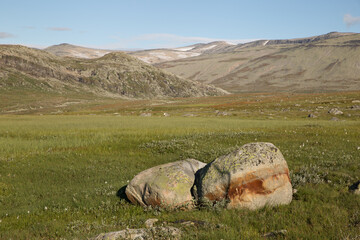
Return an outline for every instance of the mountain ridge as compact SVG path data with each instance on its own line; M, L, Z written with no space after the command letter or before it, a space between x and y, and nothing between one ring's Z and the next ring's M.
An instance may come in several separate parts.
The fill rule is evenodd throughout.
M215 87L182 78L147 64L125 53L119 52L110 53L99 58L91 59L81 59L56 56L43 50L34 49L19 45L0 45L0 92L5 102L9 99L16 99L20 100L25 95L31 95L36 98L41 95L50 98L56 96L65 98L75 96L82 98L86 95L86 99L103 98L146 99L158 98L191 97L228 94L227 92Z
M360 34L352 33L330 33L315 37L296 39L290 42L284 41L264 44L260 41L234 46L230 51L159 63L154 65L159 67L182 77L217 86L233 93L246 92L276 92L280 91L295 92L346 91L360 89Z

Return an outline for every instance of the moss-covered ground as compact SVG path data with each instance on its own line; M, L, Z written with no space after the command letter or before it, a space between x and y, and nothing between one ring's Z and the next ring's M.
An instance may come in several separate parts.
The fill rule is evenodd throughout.
M360 179L360 111L350 107L359 104L360 96L359 92L326 94L270 95L255 94L195 99L130 101L106 100L92 104L63 108L61 114L52 114L57 109L33 111L26 115L0 115L0 239L86 239L104 232L143 227L147 218L159 218L158 224L167 224L181 228L183 232L183 239L261 239L265 233L286 229L288 234L277 238L294 239L357 239L360 235L360 196L348 192L348 186ZM189 157L208 162L246 143L255 141L272 142L280 149L289 165L293 185L297 190L290 205L252 211L244 210L225 210L218 206L200 208L192 211L179 211L169 212L159 209L146 209L131 204L122 199L121 188L139 172L156 165L179 160ZM337 116L338 121L330 121L334 117L326 111L335 106L345 113ZM206 223L187 227L179 223L184 220L202 221ZM152 113L152 117L140 117L143 112ZM308 113L316 114L318 118L307 118ZM171 117L164 117L163 112L169 113Z

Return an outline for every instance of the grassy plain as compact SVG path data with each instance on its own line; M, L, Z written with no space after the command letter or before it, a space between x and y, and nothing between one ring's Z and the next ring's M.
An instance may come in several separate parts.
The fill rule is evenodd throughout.
M106 100L84 105L73 105L58 109L34 109L26 115L0 115L0 239L86 239L105 232L142 227L148 218L159 218L159 224L166 224L182 228L184 239L262 239L262 235L269 232L285 229L287 234L278 238L293 239L360 239L360 197L348 192L348 186L360 179L360 110L351 108L360 98L360 92L347 93L278 95L248 94L194 99L126 101ZM160 209L146 209L130 204L120 197L120 189L139 172L153 166L190 157L207 162L244 144L252 141L265 141L274 143L282 152L289 165L293 185L297 190L290 205L253 211L243 210L225 210L216 206L187 211L166 212ZM337 117L340 121L329 121L333 116L326 112L335 106L345 113ZM180 224L182 220L204 221L197 225L187 226ZM140 117L140 113L150 113L152 117ZM315 114L318 118L306 118L309 113ZM163 117L165 111L171 117Z

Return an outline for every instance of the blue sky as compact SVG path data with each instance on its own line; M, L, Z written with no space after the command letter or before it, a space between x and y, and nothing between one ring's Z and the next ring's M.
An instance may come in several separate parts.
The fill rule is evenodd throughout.
M226 40L236 43L259 39L278 39L304 37L323 34L333 31L344 32L360 32L360 0L303 0L299 1L291 0L254 0L250 1L232 0L120 0L86 0L64 0L60 1L50 0L1 0L0 7L0 44L19 44L38 47L44 47L61 43L69 43L77 45L110 49L157 48L162 47L175 47L188 45L199 42L206 42L218 40Z

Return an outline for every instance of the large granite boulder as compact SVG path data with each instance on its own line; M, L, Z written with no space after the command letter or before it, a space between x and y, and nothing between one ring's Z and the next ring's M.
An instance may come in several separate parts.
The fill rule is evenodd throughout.
M282 204L289 204L292 199L292 187L289 176L289 172L287 164L279 149L270 143L258 142L244 145L237 150L229 154L216 159L197 172L195 184L192 190L194 197L201 202L205 202L228 201L227 208L242 208L255 209L263 207L266 205L272 206Z
M194 183L196 171L205 166L206 164L194 159L185 160L174 162L157 166L143 171L134 177L126 188L125 192L127 197L132 203L144 206L158 206L168 208L173 208L185 206L192 208L193 198L191 194L191 189Z

